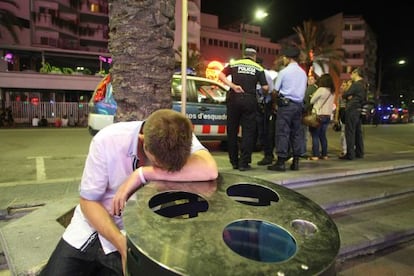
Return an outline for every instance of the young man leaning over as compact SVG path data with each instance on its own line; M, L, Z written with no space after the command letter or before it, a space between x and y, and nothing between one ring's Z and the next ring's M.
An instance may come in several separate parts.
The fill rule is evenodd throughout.
M144 121L122 122L116 123L102 129L92 140L86 161L80 186L80 202L76 207L71 221L41 274L42 275L122 275L125 271L127 251L126 244L126 238L123 232L122 212L129 197L147 182L153 180L182 181L206 181L216 179L218 175L217 163L209 152L199 141L193 133L191 122L181 113L168 109L162 109L153 113Z

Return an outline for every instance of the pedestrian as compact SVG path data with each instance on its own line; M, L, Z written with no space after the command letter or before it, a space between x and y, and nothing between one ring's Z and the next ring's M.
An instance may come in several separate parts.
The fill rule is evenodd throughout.
M69 122L67 115L63 115L63 116L61 120L62 124L60 125L63 127L67 127L68 125L68 120Z
M276 120L276 145L277 161L272 165L268 166L268 170L281 171L285 171L285 161L287 160L289 152L289 143L292 147L293 160L290 168L292 170L299 170L299 158L302 153L303 137L300 131L302 123L303 105L304 96L307 85L307 76L304 70L298 65L297 60L300 54L300 50L296 47L288 47L281 50L286 67L279 72L275 85L275 89L278 93L277 102L278 106Z
M14 121L12 109L12 107L10 106L6 108L6 120L7 124L9 127L13 127L15 126Z
M54 123L55 127L60 128L62 125L62 119L59 117L56 118Z
M46 118L44 117L46 116L42 116L42 117L39 122L39 125L37 126L42 127L46 127L48 126L48 122Z
M1 110L0 115L0 127L1 127L5 126L6 122L6 114L5 110Z
M340 122L341 129L340 132L340 139L341 151L339 154L340 157L346 155L347 151L346 139L345 134L345 113L346 101L342 97L346 90L347 91L352 83L352 80L348 79L350 80L343 80L339 89L338 102L338 107L337 115L335 119Z
M327 160L328 158L328 142L326 134L331 118L333 111L334 95L335 89L332 77L328 74L323 74L318 81L318 87L311 97L310 102L317 115L320 120L320 127L309 127L312 139L312 155L309 160L316 160L320 159Z
M68 125L71 127L75 127L75 120L73 114L70 114L68 122Z
M32 119L32 126L34 127L38 127L39 125L39 120L40 122L38 115L35 115Z
M153 113L144 121L119 122L100 130L92 140L86 160L80 186L80 202L76 207L71 221L65 230L62 237L40 275L58 275L62 276L81 275L122 275L125 270L127 250L126 238L123 232L122 212L126 202L133 193L147 182L153 180L182 181L206 181L216 179L218 175L217 165L213 157L192 132L192 124L184 115L171 109L161 109Z
M250 170L251 157L256 143L256 112L257 108L256 91L256 84L259 83L266 94L269 91L263 67L256 63L256 50L252 48L246 48L244 51L244 57L231 63L222 70L219 75L219 79L225 84L230 87L227 100L227 138L229 158L233 168L242 171ZM241 126L241 131L240 154L239 151L239 140L238 133ZM231 81L226 77L230 75Z
M264 91L260 85L258 85L257 90L257 96L258 104L256 120L257 120L257 139L258 143L263 150L264 155L263 159L257 162L258 165L267 165L272 164L274 157L274 129L275 111L273 107L272 95L274 88L274 81L277 76L277 71L265 69L264 71L268 85L268 91Z
M317 90L318 86L316 82L317 80L316 76L313 74L309 74L311 75L308 75L307 87L305 91L304 102L304 112L307 113L311 112L313 106L310 102L310 100L314 92ZM302 124L301 126L301 130L300 130L303 137L303 140L301 152L302 152L301 157L303 158L307 158L307 141L309 129L306 125Z
M363 103L366 101L366 95L367 95L364 81L363 76L362 69L358 67L354 69L351 73L351 77L352 83L348 90L344 92L342 98L346 100L345 115L345 133L347 148L347 153L339 158L343 160L352 160L355 158L364 158L364 145L362 132L361 113Z

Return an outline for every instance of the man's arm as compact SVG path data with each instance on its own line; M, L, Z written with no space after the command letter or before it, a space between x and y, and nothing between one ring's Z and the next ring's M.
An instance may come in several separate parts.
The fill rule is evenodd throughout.
M265 95L268 95L270 91L269 90L269 86L267 85L262 85L261 87L265 93Z
M144 166L134 171L123 183L119 188L113 200L113 215L119 215L125 206L126 202L133 193L147 181L155 180L176 181L207 181L216 179L218 176L218 171L217 164L215 160L208 150L198 150L191 154L183 168L179 171L171 172L152 166ZM140 181L143 178L145 182Z
M126 243L126 237L122 234L117 226L112 219L112 218L102 204L96 201L90 200L85 199L81 197L80 200L80 205L82 212L94 229L101 235L115 246L121 255L123 268L125 275L126 255L127 250Z
M179 171L175 172L169 172L152 166L146 167L148 166L143 167L143 174L146 180L157 180L180 181L206 181L216 179L218 176L218 170L216 162L208 150L199 150L191 154L183 168Z
M355 93L355 86L354 84L350 84L352 85L343 93L342 98L348 100L352 99L352 98Z
M244 92L243 88L239 85L235 84L228 79L227 79L226 75L222 72L219 73L219 78L224 84L228 86L234 91L237 93L242 93Z

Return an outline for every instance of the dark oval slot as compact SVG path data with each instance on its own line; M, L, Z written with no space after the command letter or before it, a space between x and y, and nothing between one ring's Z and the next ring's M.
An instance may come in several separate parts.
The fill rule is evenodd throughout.
M264 262L281 262L286 260L293 256L297 250L296 243L294 239L288 232L277 225L262 221L256 220L243 220L239 221L233 222L226 226L223 232L223 240L230 249L241 256L254 260Z
M149 207L156 213L162 216L170 218L181 218L183 219L197 217L200 212L206 212L208 209L208 202L203 198L196 194L186 192L178 191L170 191L168 192L161 193L152 197L149 202Z
M269 206L273 202L279 202L279 197L277 193L270 189L259 185L244 183L240 184L236 184L229 187L226 192L228 196L236 201L247 205L260 206Z

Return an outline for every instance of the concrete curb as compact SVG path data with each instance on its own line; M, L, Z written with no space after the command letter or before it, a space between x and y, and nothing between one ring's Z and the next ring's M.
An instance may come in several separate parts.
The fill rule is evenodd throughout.
M360 178L362 175L367 177L376 174L374 175L393 173L414 170L414 163L408 162L405 160L395 160L397 161L378 162L376 167L369 166L364 168L364 165L361 165L361 168L348 168L344 167L339 169L337 169L333 172L325 172L319 171L315 173L307 174L292 178L272 181L275 183L293 189L297 188L301 188L309 186L313 186L318 183L322 184L325 182L331 182L337 180L342 182L345 178L349 179L356 178Z

